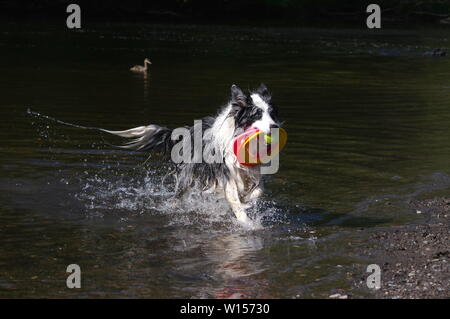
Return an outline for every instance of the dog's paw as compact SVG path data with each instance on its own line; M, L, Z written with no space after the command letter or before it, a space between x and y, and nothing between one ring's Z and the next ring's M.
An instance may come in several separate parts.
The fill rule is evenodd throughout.
M256 230L261 229L263 228L261 224L257 221L251 219L247 217L246 218L240 219L238 219L238 224L239 222L240 226L247 230Z
M243 224L248 224L252 221L250 219L244 211L240 211L242 212L236 212L235 214L238 221L239 222Z

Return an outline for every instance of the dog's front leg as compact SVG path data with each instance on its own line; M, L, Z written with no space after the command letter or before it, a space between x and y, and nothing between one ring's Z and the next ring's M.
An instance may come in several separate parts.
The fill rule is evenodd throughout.
M245 203L250 202L256 200L262 196L263 194L263 190L264 190L262 185L261 184L256 187L245 197L244 201Z
M250 221L245 211L245 207L244 206L241 202L239 198L239 195L236 183L232 181L228 181L225 187L225 196L231 207L238 221L248 224Z
M255 203L263 194L263 186L260 182L260 184L251 190L242 200L243 204L246 209L251 208Z

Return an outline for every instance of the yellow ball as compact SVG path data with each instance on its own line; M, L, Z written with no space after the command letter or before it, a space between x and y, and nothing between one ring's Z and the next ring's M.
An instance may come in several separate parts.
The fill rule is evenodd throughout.
M270 145L272 141L272 139L270 135L264 135L264 139L266 143L267 144L269 144Z

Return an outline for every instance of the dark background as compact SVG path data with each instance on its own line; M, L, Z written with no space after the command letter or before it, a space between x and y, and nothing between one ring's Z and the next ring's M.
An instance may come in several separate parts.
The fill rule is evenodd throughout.
M117 22L124 21L128 22L185 23L197 23L244 24L248 23L257 24L275 23L293 25L340 23L341 24L351 23L367 16L365 11L368 4L375 3L381 5L383 24L450 24L450 0L433 0L429 1L411 0L379 0L375 1L353 0L344 1L340 0L241 0L154 0L150 1L138 0L6 0L0 1L0 16L4 19L30 18L55 19L61 19L61 12L64 12L68 4L75 3L81 6L83 20Z

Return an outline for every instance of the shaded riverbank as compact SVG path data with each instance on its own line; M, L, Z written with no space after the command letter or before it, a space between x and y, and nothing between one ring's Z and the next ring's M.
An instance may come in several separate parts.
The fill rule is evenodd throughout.
M418 200L411 202L411 207L420 217L420 221L407 225L379 231L373 234L369 240L371 246L363 249L363 253L377 261L381 268L382 287L374 293L376 298L450 298L450 244L449 240L450 228L450 198L436 198L427 200ZM354 276L355 286L362 288L366 286L366 276Z
M82 9L83 21L122 22L161 23L218 24L254 24L264 26L284 25L297 26L321 26L328 25L332 28L345 25L357 28L365 28L365 21L368 15L366 11L368 2L361 0L345 1L330 1L300 0L282 1L268 0L264 1L254 0L216 0L212 1L192 0L179 1L175 0L163 0L147 1L133 0L125 2L116 0L106 1L80 0L76 2ZM426 1L379 0L377 3L382 9L383 28L389 25L413 25L417 26L430 25L450 25L450 1ZM47 19L52 18L64 21L66 17L66 8L72 1L65 0L49 1L7 1L0 1L0 14L6 17Z

